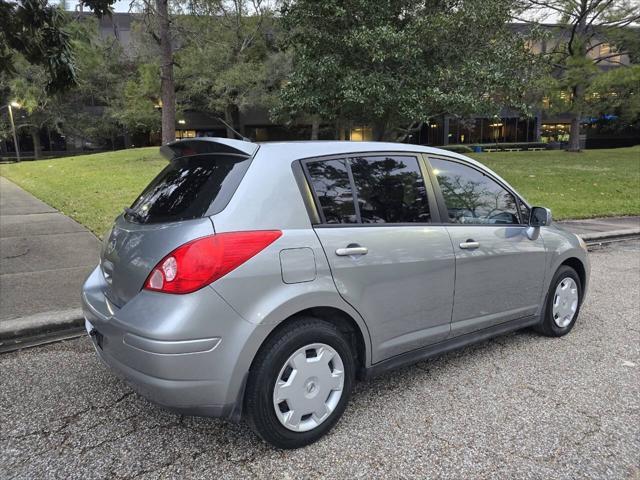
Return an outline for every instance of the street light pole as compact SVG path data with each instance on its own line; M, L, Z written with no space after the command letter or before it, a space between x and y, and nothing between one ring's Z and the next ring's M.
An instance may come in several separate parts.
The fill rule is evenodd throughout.
M10 121L12 129L14 144L16 150L17 162L21 162L19 147L13 116L12 110L12 106L13 102L8 105L8 109Z

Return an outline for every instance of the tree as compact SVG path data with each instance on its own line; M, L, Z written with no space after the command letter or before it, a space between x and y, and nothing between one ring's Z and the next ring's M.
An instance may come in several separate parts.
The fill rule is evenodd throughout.
M180 93L181 107L207 111L215 115L221 114L227 126L227 136L234 139L237 135L234 131L239 129L239 112L249 107L269 107L272 103L273 92L279 87L279 62L284 61L273 43L274 15L273 3L265 0L235 0L223 2L214 1L200 3L194 16L180 18L178 27L183 33L183 46L176 55L180 67L177 72L177 80L181 86Z
M81 21L71 22L65 27L69 40L69 44L74 60L74 84L69 86L63 91L50 91L45 66L29 63L21 54L15 54L13 61L13 75L0 83L5 87L5 96L18 101L22 106L19 118L16 122L18 129L28 130L32 138L35 158L39 158L41 153L40 142L40 132L44 129L66 135L68 145L72 142L81 143L90 142L97 145L103 145L109 141L113 142L113 137L121 131L121 127L108 108L121 95L121 91L128 73L121 47L115 39L104 39L99 36L96 22L88 18Z
M611 115L617 117L620 128L627 126L640 130L640 65L633 65L626 68L618 68L605 72L594 79L586 93L586 102L590 109L599 116Z
M140 0L135 4L142 9L142 21L145 31L154 42L159 65L158 65L160 84L160 91L162 144L166 144L175 140L176 104L176 90L174 74L174 68L175 64L174 51L177 41L175 12L180 11L181 5L180 1L171 3L167 0ZM193 4L198 3L194 0Z
M161 115L159 110L160 102L160 79L158 75L159 67L157 63L149 62L140 62L135 70L125 83L121 94L110 103L109 114L125 127L128 132L133 133L156 134L161 133L162 128Z
M41 128L50 127L55 128L60 121L55 103L55 97L49 94L45 67L28 63L24 58L14 58L12 67L15 73L9 83L12 98L16 99L20 105L25 115L15 120L16 130L27 130L31 136L33 142L34 156L37 160L41 155L40 132Z
M65 29L68 22L68 17L63 10L56 5L49 5L47 0L0 0L0 79L10 77L16 73L15 67L16 57L23 57L29 64L43 66L46 80L46 89L51 92L63 90L75 84L76 74L70 36ZM110 7L116 0L81 0L81 4L90 8L99 16L110 14Z
M68 143L73 140L78 144L88 143L101 147L114 146L116 136L123 134L123 126L110 109L121 98L125 83L134 69L131 61L125 54L120 44L115 38L100 36L97 21L88 17L72 23L70 30L73 38L72 43L77 74L76 86L57 96L62 121L58 128L60 132L65 134Z
M391 0L376 2L365 0L328 0L320 3L310 0L287 1L282 11L286 45L292 52L292 72L282 90L280 110L294 118L308 116L342 124L346 122L360 122L372 124L375 140L395 138L402 127L449 113L464 115L475 113L497 114L501 106L511 106L527 110L523 100L526 87L536 73L536 58L524 48L526 39L510 32L507 23L513 3L509 0L441 0L437 1Z
M553 72L548 95L556 110L563 110L571 114L571 126L569 144L569 151L580 151L580 127L583 116L589 112L590 102L587 95L597 78L605 73L601 66L620 65L621 47L637 44L637 38L629 31L624 31L627 27L640 19L640 3L636 0L522 0L515 17L534 24L541 24L552 15L558 19L559 31L559 39L546 55Z

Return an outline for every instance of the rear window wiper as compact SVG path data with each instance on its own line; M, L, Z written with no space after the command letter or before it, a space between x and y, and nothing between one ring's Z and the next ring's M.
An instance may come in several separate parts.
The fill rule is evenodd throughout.
M139 213L135 210L129 207L124 207L124 213L140 223L144 223L144 217Z

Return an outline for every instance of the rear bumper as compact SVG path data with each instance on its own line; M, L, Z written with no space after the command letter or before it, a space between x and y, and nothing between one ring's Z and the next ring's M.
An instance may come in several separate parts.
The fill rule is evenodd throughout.
M238 419L241 413L244 385L251 362L264 337L263 327L251 324L243 319L212 289L208 287L188 295L172 295L142 291L120 309L111 304L103 294L105 284L100 269L95 269L83 286L82 299L87 331L95 330L100 335L92 335L92 341L98 355L103 362L132 385L135 390L156 404L185 414L224 417Z
M97 355L104 364L131 385L133 389L146 398L163 407L183 414L222 417L232 417L235 404L208 404L209 397L215 394L215 390L219 390L213 382L206 381L185 381L159 378L139 371L122 362L107 349L98 346L96 339L92 339ZM85 324L88 334L95 328L87 319ZM155 355L149 351L146 355ZM114 337L107 337L108 342Z

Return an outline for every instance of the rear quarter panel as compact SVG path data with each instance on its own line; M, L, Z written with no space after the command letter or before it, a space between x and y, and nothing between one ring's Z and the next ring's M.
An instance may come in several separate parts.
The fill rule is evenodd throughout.
M249 322L272 330L284 320L306 309L322 306L337 308L352 317L358 325L365 339L367 364L370 363L370 342L369 333L361 316L338 294L325 253L312 226L291 166L295 158L261 158L259 151L232 199L225 210L211 217L216 233L251 230L282 230L282 236L264 250L239 267L212 284L212 288L243 318ZM284 281L280 254L286 249L308 248L313 252L312 259L315 263L315 278L288 284Z

